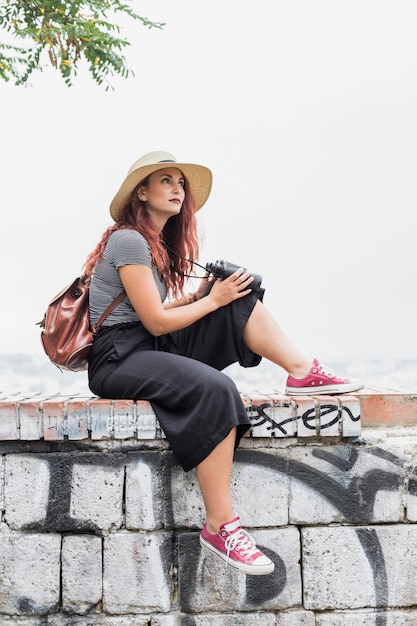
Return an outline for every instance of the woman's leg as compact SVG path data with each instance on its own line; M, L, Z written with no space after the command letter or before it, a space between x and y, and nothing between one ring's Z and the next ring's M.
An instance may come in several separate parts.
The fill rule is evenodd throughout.
M297 378L302 378L307 375L312 366L312 360L308 359L291 341L284 332L271 314L259 300L255 306L248 320L244 330L243 337L246 345L254 352L281 367L291 375Z
M220 557L229 565L242 573L259 575L270 574L274 569L275 565L268 557L259 550L251 537L240 527L240 518L234 515L233 510L230 487L232 462L236 436L236 428L233 428L230 432L196 468L199 482L206 510L206 521L200 536L200 542L203 547Z
M232 503L230 482L231 478L231 472L236 436L236 428L233 428L227 437L221 441L207 457L197 466L196 471L206 510L206 521L209 531L214 534L219 532L220 525L234 518Z

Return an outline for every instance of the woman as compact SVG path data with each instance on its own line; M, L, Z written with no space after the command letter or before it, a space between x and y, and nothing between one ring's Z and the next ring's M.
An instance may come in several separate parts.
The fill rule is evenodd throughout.
M251 424L234 381L220 370L235 362L245 367L257 366L263 356L288 371L286 393L341 393L362 388L361 382L338 378L327 368L306 358L290 341L262 303L263 290L251 290L252 276L241 268L224 280L205 277L195 294L184 296L185 276L192 274L193 261L199 258L195 212L203 206L211 192L212 174L205 166L180 163L168 152L151 152L135 162L111 204L110 211L115 224L107 229L98 245L86 261L85 271L93 276L90 291L90 315L92 325L97 322L103 310L125 289L125 298L111 313L97 334L89 359L89 384L92 392L102 397L149 400L173 451L186 472L195 467L206 510L206 520L200 538L201 544L240 572L259 575L271 573L275 566L256 546L253 540L241 527L232 507L230 481L234 450Z

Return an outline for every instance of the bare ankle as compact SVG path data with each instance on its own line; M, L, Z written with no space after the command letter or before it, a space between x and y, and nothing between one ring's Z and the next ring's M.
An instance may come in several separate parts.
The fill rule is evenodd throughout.
M313 366L313 361L307 361L307 360L302 363L293 364L295 365L292 368L288 370L288 374L295 378L301 379L307 376Z
M217 527L213 525L208 522L206 522L206 526L210 534L214 534L213 535L218 533L220 529L220 525L219 527Z
M234 519L233 513L226 516L224 518L220 519L216 517L207 517L206 520L206 526L208 530L211 534L217 534L220 530L220 526L227 523L231 520Z

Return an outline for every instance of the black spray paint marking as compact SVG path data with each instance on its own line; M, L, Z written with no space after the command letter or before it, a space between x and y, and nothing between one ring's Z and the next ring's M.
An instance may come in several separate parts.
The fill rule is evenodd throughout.
M349 408L345 406L339 406L332 404L324 404L317 407L312 407L304 412L303 414L290 417L277 421L268 414L268 409L275 408L273 404L269 402L258 405L251 405L246 409L251 421L253 429L254 428L266 425L266 429L273 435L275 431L279 431L285 436L289 436L288 424L301 421L306 429L316 432L316 426L317 418L319 415L320 421L320 431L325 430L330 428L337 423L342 422L345 418L357 423L360 419L360 415L355 416ZM284 405L288 408L291 405Z
M379 490L398 490L404 478L402 460L392 454L379 448L364 449L364 453L383 458L397 466L398 472L375 469L360 477L356 477L343 484L308 464L256 450L236 450L236 463L267 467L275 472L291 476L314 490L329 501L351 523L368 521L374 507L376 496ZM64 531L79 530L97 532L95 525L87 520L76 520L69 516L73 466L85 463L93 468L98 467L124 467L140 458L162 474L161 483L166 493L165 508L165 527L173 527L172 487L171 472L176 463L171 452L147 451L126 454L120 453L107 454L93 453L41 454L35 455L49 463L50 487L47 512L44 520L31 523L26 528L47 531ZM388 597L386 566L375 530L357 529L358 536L372 569L377 607L387 607ZM276 572L270 577L270 584L261 584L247 576L246 593L248 603L257 606L280 593L286 584L285 565L279 555L270 550L263 548L276 564ZM313 455L347 472L355 466L359 456L358 446L344 445L342 449L343 455L338 455L319 448L313 448ZM186 570L191 582L195 579L200 552L197 533L191 533L195 542ZM189 607L193 584L183 586L181 597L181 609ZM415 468L409 479L410 493L417 494L417 472ZM380 613L376 618L376 626L386 626L386 617Z

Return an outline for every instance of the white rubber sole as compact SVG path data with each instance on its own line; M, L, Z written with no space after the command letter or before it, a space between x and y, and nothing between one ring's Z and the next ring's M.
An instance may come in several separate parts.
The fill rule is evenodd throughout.
M213 554L217 555L231 567L236 570L249 575L265 575L269 574L273 572L275 568L275 565L271 560L270 563L257 566L255 565L247 565L243 563L238 562L227 556L227 555L220 551L211 544L205 540L200 536L200 543L202 546Z
M332 395L350 393L363 389L365 386L361 381L352 381L351 382L338 385L330 385L314 386L295 388L297 387L286 387L285 392L289 395L317 395L321 394Z

